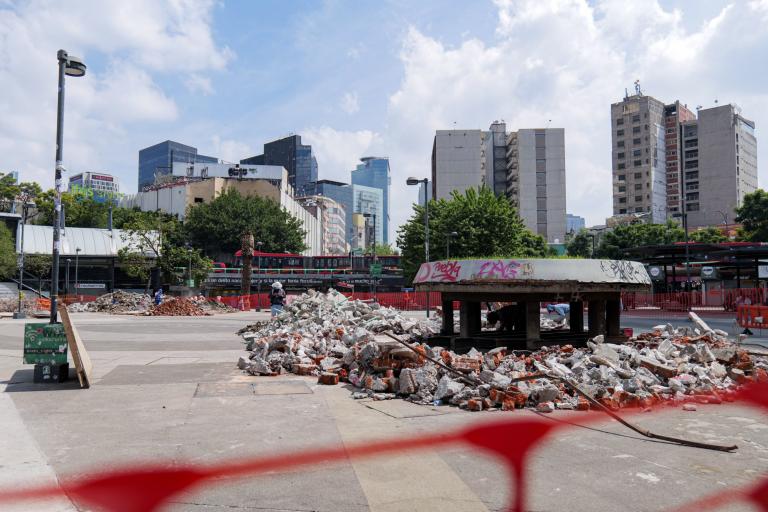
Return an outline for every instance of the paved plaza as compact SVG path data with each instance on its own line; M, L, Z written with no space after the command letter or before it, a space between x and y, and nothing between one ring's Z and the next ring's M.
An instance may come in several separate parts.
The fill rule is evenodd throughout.
M453 407L425 407L402 401L352 400L348 386L318 386L315 378L294 376L251 377L234 367L243 345L234 331L267 315L253 312L200 317L138 317L85 313L72 315L94 363L94 381L91 389L80 390L74 381L57 386L32 384L32 365L21 364L23 321L0 319L0 488L47 483L136 462L174 463L208 463L313 449L347 446L371 440L442 432L500 418L530 418L538 414L532 411L469 413ZM560 410L545 417L552 422L574 423L533 454L529 484L530 510L648 511L669 509L700 496L747 484L763 473L768 463L768 423L758 411L734 405L700 405L695 413L664 407L655 412L634 414L633 421L657 433L740 446L735 453L714 452L646 440L610 419L580 427L580 413ZM217 483L177 498L169 510L212 511L462 511L503 510L511 488L500 464L471 449L458 446L381 458L356 460ZM79 510L77 503L62 500L35 505L34 510ZM32 510L28 502L15 510Z

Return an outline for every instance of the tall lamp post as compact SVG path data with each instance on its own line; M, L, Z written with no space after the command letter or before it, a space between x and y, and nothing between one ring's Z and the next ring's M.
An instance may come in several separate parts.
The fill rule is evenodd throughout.
M369 218L373 218L373 232L371 249L372 253L372 263L377 262L376 245L376 215L372 213L363 213L363 217L367 219ZM372 280L373 292L374 300L376 297L376 277L372 275Z
M65 76L78 77L85 76L86 66L79 58L70 55L64 50L59 50L57 54L58 64L58 93L57 116L56 143L55 186L53 225L53 236L52 265L50 323L56 323L58 315L57 304L59 269L60 231L61 199L61 193L63 165L63 123L65 88Z
M458 236L458 232L454 231L452 232L447 233L446 238L446 259L450 259L450 247L451 239Z
M424 205L425 209L424 212L425 234L425 262L430 262L429 251L429 228L428 197L428 193L427 189L429 182L428 178L419 179L414 177L408 177L406 183L410 186L414 186L423 183L424 185ZM427 292L426 303L426 316L429 318L430 309L429 292Z
M28 201L28 196L24 194L20 196L22 203L22 219L19 245L20 249L19 264L19 278L18 309L14 316L15 319L24 319L26 316L23 310L23 290L24 268L24 240L25 226L29 208L34 207L34 203Z
M81 248L77 247L76 248L75 269L75 282L74 287L75 295L77 295L78 289L78 278L79 258L79 254L82 250Z

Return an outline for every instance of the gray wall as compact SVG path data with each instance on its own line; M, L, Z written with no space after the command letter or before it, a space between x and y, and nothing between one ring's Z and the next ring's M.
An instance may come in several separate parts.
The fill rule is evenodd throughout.
M486 183L486 157L489 153L490 141L486 131L478 130L437 130L434 142L435 155L434 168L434 179L435 199L449 198L454 190L462 193L470 188L476 188Z

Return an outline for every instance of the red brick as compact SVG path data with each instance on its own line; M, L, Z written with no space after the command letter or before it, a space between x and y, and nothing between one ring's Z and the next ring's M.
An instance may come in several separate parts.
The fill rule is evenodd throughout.
M339 382L339 377L336 373L325 372L320 375L318 379L318 383L325 385L337 385Z
M482 411L483 409L483 405L482 400L476 399L470 399L467 403L467 409L471 411Z
M296 375L311 375L313 371L317 368L316 365L310 364L297 364L293 367Z

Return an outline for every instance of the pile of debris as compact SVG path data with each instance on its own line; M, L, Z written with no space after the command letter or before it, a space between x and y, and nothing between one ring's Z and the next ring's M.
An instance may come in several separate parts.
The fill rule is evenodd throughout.
M212 300L202 295L197 295L189 298L188 300L202 309L202 310L213 313L226 313L237 312L238 310L223 303Z
M193 301L187 298L170 298L155 306L145 313L150 316L205 316L210 314L204 310Z
M18 299L14 298L0 298L0 313L10 313L18 311ZM22 301L22 312L32 312L38 310L36 298L26 295Z
M419 404L451 404L471 410L523 408L529 406L546 413L555 409L590 409L590 399L614 410L623 407L648 407L661 402L683 402L718 403L732 399L734 389L740 384L753 380L768 380L768 358L751 355L729 340L725 332L711 329L698 319L696 329L661 325L622 344L605 343L601 335L588 342L585 348L576 348L571 345L544 347L535 352L508 352L506 348L496 348L483 354L474 349L463 355L423 343L424 337L436 331L435 323L405 318L396 310L348 299L332 289L327 295L311 292L299 297L272 321L254 324L241 330L249 354L237 362L240 368L254 375L274 375L287 372L303 375L317 375L321 383L333 384L346 380L360 389L353 398L391 399L399 396Z
M102 295L92 302L86 303L74 303L67 307L69 310L75 312L103 312L115 314L126 313L139 313L147 311L150 307L152 303L151 297L145 294L116 290L113 292Z

